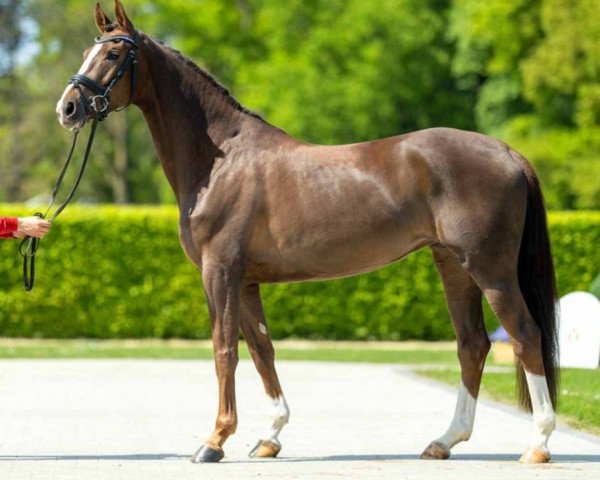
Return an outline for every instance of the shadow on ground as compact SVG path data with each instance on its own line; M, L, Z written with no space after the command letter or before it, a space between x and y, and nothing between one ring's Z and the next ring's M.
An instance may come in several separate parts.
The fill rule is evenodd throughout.
M80 461L84 460L131 461L181 460L190 458L190 455L170 453L158 453L154 454L90 455L0 455L0 462L5 461ZM341 462L364 461L401 461L420 460L419 455L411 454L391 454L389 455L338 455L319 457L282 457L275 459L259 459L245 460L225 459L222 463L256 463L267 462L271 463L310 462ZM464 461L517 462L519 454L485 454L460 454L454 455L445 462L458 461ZM596 463L600 462L600 455L559 455L552 455L552 463L586 463L591 462Z

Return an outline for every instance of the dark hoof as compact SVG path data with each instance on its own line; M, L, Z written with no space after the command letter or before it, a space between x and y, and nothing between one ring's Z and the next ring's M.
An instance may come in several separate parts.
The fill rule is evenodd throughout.
M215 463L220 461L224 456L224 451L221 449L216 450L204 444L189 460L193 463Z
M439 442L432 442L425 450L421 455L421 459L432 460L443 460L449 458L450 454L450 449L443 444Z
M281 443L277 440L259 440L255 447L249 452L249 457L272 458L276 457L281 450Z

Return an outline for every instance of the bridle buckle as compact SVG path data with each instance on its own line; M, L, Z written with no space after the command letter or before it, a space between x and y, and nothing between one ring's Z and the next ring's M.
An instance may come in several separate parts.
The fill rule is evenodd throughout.
M109 109L110 103L107 97L101 95L97 95L92 98L90 104L91 108L98 114L103 114Z

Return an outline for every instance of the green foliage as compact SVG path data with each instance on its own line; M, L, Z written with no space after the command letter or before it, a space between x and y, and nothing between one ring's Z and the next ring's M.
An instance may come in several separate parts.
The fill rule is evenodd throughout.
M358 0L318 0L313 2L269 0L258 1L208 0L201 2L161 0L155 2L159 32L170 37L176 46L225 81L243 104L264 114L267 120L302 139L318 143L348 143L394 135L439 124L472 129L472 95L456 87L450 70L452 46L444 34L449 1L437 0L385 0L377 2Z
M570 213L551 213L549 216L551 237L554 261L557 273L558 290L561 296L573 291L587 291L590 285L600 270L600 255L598 255L598 245L600 245L600 212L572 212Z
M41 245L37 266L38 280L33 294L24 293L21 281L21 259L16 252L17 241L0 241L0 335L9 336L69 338L74 337L108 338L159 337L209 338L210 328L199 272L184 256L177 239L177 210L171 207L149 208L75 207L67 211ZM340 339L446 339L454 337L440 281L433 266L430 253L425 250L412 255L401 262L367 275L328 282L264 286L262 292L271 332L275 338L294 337ZM560 291L586 290L600 268L597 246L600 242L600 213L556 213L549 216ZM14 206L2 206L0 215L19 215ZM494 319L489 317L488 326L492 326Z
M538 174L541 178L548 208L553 209L567 208L572 209L597 209L600 203L600 160L598 156L600 151L600 126L575 129L561 128L548 129L540 127L533 116L523 116L514 120L505 128L503 139L520 152L527 152L529 161L535 166Z
M547 120L568 125L576 121L575 112L580 111L580 115L597 125L598 113L597 95L600 84L600 54L598 50L600 39L600 22L598 22L598 11L600 4L597 0L547 0L542 3L540 14L544 35L530 56L522 62L524 86L524 94L533 104L536 110L545 114ZM594 96L596 105L593 109Z
M599 209L600 203L600 138L600 24L597 20L600 0L382 0L375 2L356 0L126 0L126 9L139 29L174 46L216 75L246 107L258 111L269 121L305 141L317 143L348 143L389 136L428 127L449 126L476 130L502 138L530 159L540 174L550 209ZM0 201L21 202L47 191L71 138L58 124L53 108L71 75L80 67L82 52L91 45L97 32L93 20L94 3L75 0L12 0L0 17L0 106ZM134 107L112 118L100 129L83 195L88 201L123 203L174 203L174 198L158 164L150 136L140 112ZM112 1L106 1L103 6L112 17Z
M203 303L200 276L186 259L177 240L177 214L174 208L72 208L60 220L47 240L43 241L37 261L38 279L35 291L30 295L22 291L20 259L16 252L17 242L7 241L2 243L2 270L5 274L0 291L1 331L6 335L44 336L49 337L154 337L204 337L209 334L205 311L200 312Z
M600 182L593 180L600 178L600 57L598 46L600 40L600 24L597 20L600 2L594 0L456 0L452 9L450 31L456 42L456 54L453 59L453 70L462 85L478 89L475 113L478 129L501 138L524 154L535 166L541 178L550 209L597 209L600 205Z
M0 359L59 359L84 358L89 359L126 358L149 359L212 359L214 354L211 340L165 340L145 339L141 340L55 339L14 339L2 338L0 342ZM449 364L457 366L455 345L451 342L423 342L395 343L387 345L376 342L340 342L296 340L285 340L274 343L278 360L345 362L359 363L440 364ZM242 342L239 346L239 356L243 359L251 359L246 343Z

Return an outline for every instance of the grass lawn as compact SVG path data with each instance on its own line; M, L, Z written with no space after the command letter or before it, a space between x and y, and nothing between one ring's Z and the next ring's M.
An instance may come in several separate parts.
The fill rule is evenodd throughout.
M458 387L460 376L454 342L333 342L281 341L275 343L277 359L288 360L402 364L415 365L415 373ZM0 339L0 359L71 359L75 358L96 359L120 358L157 359L212 359L212 346L209 341L109 340L30 340ZM559 407L559 420L576 428L600 434L600 370L563 369ZM515 406L516 402L514 372L492 370L484 372L480 395ZM243 340L240 344L240 358L251 358ZM491 366L496 365L491 354L486 365Z
M149 340L25 340L0 338L0 359L61 359L83 358L92 359L115 358L180 359L213 359L212 345L210 341L195 341L175 340L171 341ZM277 359L288 360L354 362L365 363L440 364L457 363L454 342L381 342L374 343L346 342L275 341ZM245 342L240 341L240 358L246 359L250 358Z

